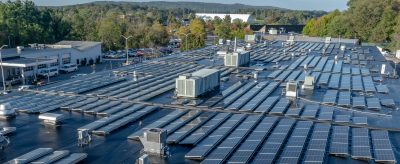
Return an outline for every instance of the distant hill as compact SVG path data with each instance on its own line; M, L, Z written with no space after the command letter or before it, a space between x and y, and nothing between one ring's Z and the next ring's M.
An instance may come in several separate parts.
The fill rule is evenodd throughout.
M178 8L185 9L183 8L192 10L196 12L203 12L224 13L236 13L244 9L255 9L264 10L269 9L284 10L288 10L290 9L278 8L280 7L266 6L255 6L240 4L229 4L215 3L193 2L172 2L162 1L140 2L135 2L115 1L95 1L97 2L93 2L82 4L67 6L59 6L62 7L70 7L79 6L84 7L82 6L104 5L126 5L148 7L153 7L163 9L174 9Z

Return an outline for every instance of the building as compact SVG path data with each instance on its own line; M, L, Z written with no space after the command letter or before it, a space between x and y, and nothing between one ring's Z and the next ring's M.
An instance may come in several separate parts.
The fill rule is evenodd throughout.
M400 50L397 50L396 53L396 57L400 59Z
M31 44L30 47L20 47L20 46L15 49L2 49L2 59L3 61L0 65L2 65L4 69L4 75L7 82L12 83L20 81L27 82L31 81L38 72L42 70L49 69L58 69L64 65L69 64L85 65L90 64L101 62L102 58L101 47L101 42L79 41L62 41L55 44L50 45L42 44Z
M254 21L251 15L252 14L222 14L206 13L196 13L196 17L205 20L212 20L216 17L218 17L222 19L225 18L226 15L229 15L231 18L232 23L234 21L232 20L238 19L242 20L244 22L248 23L252 23Z
M249 25L248 28L252 30L255 33L262 33L267 34L271 32L271 31L275 32L272 34L277 34L292 33L302 33L304 26L305 25Z

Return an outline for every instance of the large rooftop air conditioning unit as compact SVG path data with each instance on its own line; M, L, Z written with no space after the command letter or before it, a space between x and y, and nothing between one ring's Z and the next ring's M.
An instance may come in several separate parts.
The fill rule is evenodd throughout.
M225 55L224 62L225 66L234 67L246 66L247 65L250 63L250 53L248 51L245 51L241 52L236 52L229 54Z
M167 131L163 129L155 128L153 128L146 131L145 131L143 136L141 137L140 138L140 142L141 141L144 147L144 152L151 154L163 156L166 155L167 151L167 142L166 144L167 138Z
M184 74L179 76L176 80L176 89L177 95L178 97L182 97L195 98L205 94L206 93L214 90L219 89L220 75L219 70L215 69L204 69L197 71L190 74Z

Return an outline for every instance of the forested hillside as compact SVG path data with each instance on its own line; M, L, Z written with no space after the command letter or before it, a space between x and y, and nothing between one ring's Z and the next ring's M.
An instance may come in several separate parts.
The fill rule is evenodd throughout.
M245 30L246 23L234 19L234 23L230 23L230 18L213 20L209 22L200 21L190 21L194 23L187 26L182 26L182 20L195 20L195 12L251 13L256 19L258 23L279 24L303 24L310 19L318 17L326 13L319 11L297 11L265 6L251 6L239 4L225 4L190 2L148 2L144 3L134 2L96 2L71 6L49 7L42 6L38 7L31 0L15 0L17 1L0 2L0 44L6 44L12 47L34 43L54 43L64 39L73 40L79 40L102 41L104 50L113 49L119 49L124 48L124 41L120 35L132 36L128 43L130 47L152 47L167 44L170 37L178 37L183 38L183 32L189 32L197 35L191 35L184 39L191 43L187 48L195 48L203 45L205 33L213 33L222 38L229 38L236 37L243 38L246 33L252 33ZM202 28L196 32L192 30Z
M394 50L400 48L400 0L350 0L348 3L348 9L342 12L336 11L330 13L317 19L313 19L308 22L305 27L303 33L312 36L326 36L352 38L356 38L360 39L364 42L387 43L388 47Z

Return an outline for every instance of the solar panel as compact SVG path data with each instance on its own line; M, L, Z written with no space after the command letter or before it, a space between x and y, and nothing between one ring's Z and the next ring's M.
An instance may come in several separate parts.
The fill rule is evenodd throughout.
M350 107L351 105L351 92L345 91L343 91L339 93L338 104L336 105L340 106L345 107Z
M342 72L343 75L347 74L351 74L351 68L349 67L343 67Z
M275 104L279 99L281 97L277 96L271 96L266 99L258 106L254 112L257 113L265 113L270 111Z
M328 60L323 70L323 72L332 72L332 69L334 65L334 60Z
M263 163L261 164L269 163L273 163L278 155L278 153L288 135L289 130L291 129L295 121L287 119L282 119L279 123L275 128L272 133L265 142L260 149L258 153L253 160L252 163Z
M367 105L368 109L375 110L379 110L381 109L381 105L379 99L380 98L367 98L366 101L367 101Z
M283 71L284 70L279 70L281 69L277 70L268 75L267 77L273 79L277 78Z
M349 127L343 126L333 126L333 129L331 139L330 150L330 154L342 156L347 156L348 154L348 149L349 145L348 140Z
M236 148L239 144L247 135L257 124L263 117L258 115L252 115L254 116L249 116L233 131L213 150L210 152L202 162L203 163L221 163L226 160L226 159Z
M340 83L340 90L351 90L351 76L349 75L342 75L342 77Z
M377 85L376 88L378 92L378 93L387 94L389 93L389 89L388 89L387 85Z
M367 117L353 117L352 120L353 120L353 124L362 125L367 125Z
M356 67L352 67L351 69L352 75L360 75L361 73L360 68Z
M322 102L324 104L331 105L335 105L336 103L337 96L338 92L337 90L327 90L327 91L324 96Z
M279 85L279 83L275 82L273 82L271 83L263 89L254 97L247 103L242 107L241 107L240 111L252 111L264 101Z
M376 92L375 86L374 84L371 76L365 76L364 78L363 76L363 81L364 87L366 92Z
M311 134L311 137L309 141L308 148L307 148L305 153L304 154L304 163L324 163L328 137L329 137L330 127L332 126L326 124L316 123L313 130Z
M369 142L369 134L368 129L364 128L353 128L352 131L352 158L357 159L371 159L370 145Z
M224 98L221 103L223 104L223 107L227 107L228 106L232 103L242 95L245 93L257 84L258 83L252 82L250 82L246 84L245 85L234 92L230 95Z
M234 114L225 122L215 130L203 140L198 144L190 151L185 155L185 158L194 159L202 159L215 147L234 129L246 118L246 115L240 114Z
M269 114L272 114L283 115L285 111L286 111L289 106L291 102L287 99L285 98L281 98L270 111Z
M311 127L313 123L309 121L298 121L291 135L284 148L279 160L278 159L278 163L284 163L289 162L294 163L298 163L299 160L304 146L308 135L310 131Z
M295 70L297 71L293 71L285 80L287 82L288 81L292 81L296 80L296 79L302 72L299 70Z
M328 85L328 88L333 89L339 89L340 80L341 78L341 74L332 74Z
M290 108L286 111L285 116L294 117L299 117L301 112L302 112L303 108Z
M352 100L352 104L354 108L358 108L362 109L366 107L365 98L364 96L361 96L357 97L353 97Z
M345 123L349 123L350 121L350 116L348 115L336 115L335 118L335 122Z
M320 56L316 56L308 65L309 68L314 68L317 64L321 58Z
M334 108L330 107L321 107L320 112L318 118L318 120L325 121L332 121L334 110Z
M256 153L256 149L260 146L264 140L271 131L272 130L274 125L277 121L278 119L275 117L264 117L261 121L253 131L231 156L227 163L249 163L252 156Z
M260 82L248 91L241 96L235 101L231 104L224 109L226 110L238 110L247 103L257 94L263 89L267 86L268 82Z
M370 72L368 68L361 68L361 72L362 76L369 76L370 74Z
M343 65L343 61L341 60L340 60L335 63L335 64L332 72L335 73L341 73Z
M330 73L322 73L319 78L318 83L318 85L321 85L319 86L324 85L328 85L329 80L331 75Z
M275 77L275 81L281 82L285 80L289 75L290 74L291 74L293 70L286 70L280 74L276 79Z
M328 60L328 57L322 57L320 61L318 63L314 69L314 71L321 72L323 69L325 65Z
M382 105L386 107L393 108L395 107L395 103L393 99L381 99L380 101Z
M148 125L136 132L128 136L129 139L139 139L140 136L143 135L143 132L148 129L155 128L161 128L172 121L176 119L189 111L185 110L174 110L174 111L156 121L151 124Z
M177 143L183 139L185 137L198 128L203 124L206 122L207 122L217 114L215 113L211 113L205 112L201 114L196 118L192 120L185 125L176 130L176 131L168 136L167 141L169 143Z
M315 118L317 113L319 110L319 105L306 105L304 108L304 110L301 116L301 118Z
M364 89L361 76L352 76L352 90L355 91L364 91Z
M375 131L371 131L371 135L372 143L373 147L374 157L375 162L392 163L396 163L396 158L395 158L391 143L389 139L388 132L386 131L379 131L373 130Z

